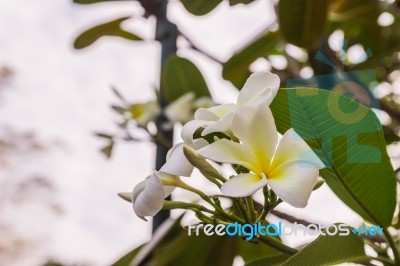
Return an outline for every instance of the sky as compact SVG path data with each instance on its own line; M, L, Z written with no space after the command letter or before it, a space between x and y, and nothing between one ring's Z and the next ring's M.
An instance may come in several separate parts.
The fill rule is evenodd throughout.
M68 0L0 0L0 65L6 65L16 72L8 88L0 93L0 136L6 135L8 128L15 132L32 132L37 142L45 147L41 152L31 152L22 148L10 155L8 167L0 167L0 185L6 185L5 191L10 192L15 184L32 176L44 176L52 183L52 191L45 197L34 195L16 208L12 202L2 198L6 203L2 217L13 225L13 229L27 239L35 242L32 248L24 248L21 256L15 257L0 254L0 264L15 265L37 265L49 258L69 263L84 263L88 265L107 265L134 247L148 240L151 234L151 225L135 216L130 205L117 197L118 192L132 190L133 186L147 176L154 166L155 147L149 143L119 143L112 158L108 160L99 151L104 142L92 134L98 131L114 133L117 118L109 106L119 102L110 89L114 85L130 101L145 101L153 98L153 86L158 83L160 46L152 40L156 20L141 18L142 9L136 2L106 3L91 5L75 5ZM169 17L197 45L222 61L227 60L233 53L274 21L271 2L259 1L245 7L239 5L229 9L225 1L209 15L198 18L187 13L178 1L170 1ZM280 209L300 216L316 219L321 222L344 221L355 224L359 223L359 218L340 202L327 188L323 187L311 197L309 206L303 210L295 209L283 204ZM87 27L130 14L133 18L122 25L125 29L134 31L144 38L146 42L132 42L115 38L103 38L90 47L79 51L73 49L72 44L75 37ZM196 63L204 75L215 101L223 103L234 101L237 92L230 83L221 79L221 66L186 47L185 43L180 40L179 44L182 48L179 53ZM59 214L50 211L45 206L54 202L61 210ZM177 190L176 196L186 196L183 192ZM295 244L302 241L293 239L290 243Z

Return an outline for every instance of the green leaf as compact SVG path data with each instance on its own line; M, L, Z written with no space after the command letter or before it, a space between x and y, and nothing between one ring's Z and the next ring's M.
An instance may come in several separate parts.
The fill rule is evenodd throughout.
M132 201L132 193L130 192L122 192L118 193L118 196L126 201L131 203Z
M91 45L100 38L104 36L115 36L124 38L130 40L135 41L142 40L140 37L132 33L128 32L124 30L120 27L122 22L130 18L131 17L124 17L102 24L98 25L87 30L82 33L75 39L74 46L75 49L81 49Z
M201 73L197 67L193 63L187 59L175 55L171 55L167 60L163 68L162 79L163 93L168 102L171 102L175 100L186 93L191 91L195 93L197 97L206 96L211 97L211 96L206 83Z
M242 239L241 237L223 236L214 235L208 236L204 235L201 230L198 236L193 233L189 237L188 231L182 228L180 224L182 215L177 221L168 220L157 230L150 242L138 248L139 252L133 251L122 258L112 266L145 265L150 265L161 266L166 265L183 266L187 266L189 261L191 266L202 266L206 265L221 266L231 266L236 256L242 256L245 261L254 260L261 257L282 255L273 248L260 243L251 243ZM284 255L286 259L288 255Z
M223 69L222 74L223 78L232 82L238 89L242 88L250 73L249 66L257 59L261 57L265 57L274 54L281 54L283 51L278 50L278 46L282 43L282 39L279 32L268 32L266 34L247 45L247 46L233 55L228 61L223 64Z
M340 20L338 19L344 20L353 19L362 16L367 15L371 12L375 13L377 10L379 4L379 0L335 0L332 4L331 8L332 14L334 20Z
M201 234L198 236L188 236L187 231L182 230L180 234L170 241L159 248L154 255L154 265L164 265L187 266L189 261L191 266L202 266L206 265L225 266L231 266L237 251L235 244L235 237L223 236L208 236Z
M113 137L112 135L100 132L97 132L93 134L97 135L95 136L102 138L110 140L114 138Z
M248 4L253 2L255 0L229 0L229 5L232 6L239 4Z
M252 261L250 263L246 263L245 266L264 266L266 265L271 266L275 266L282 265L282 261L283 262L290 257L287 255L273 255L275 256L264 257L264 258Z
M223 1L221 0L181 0L182 4L183 4L187 11L194 15L199 16L205 15L211 11Z
M103 2L109 2L126 1L132 1L130 0L73 0L74 3L81 4L91 4Z
M119 259L119 260L112 264L112 266L129 266L132 261L139 252L143 246L144 245L142 245L138 247L129 252L125 255Z
M320 236L314 241L294 255L282 264L279 265L286 266L309 265L317 266L328 265L334 265L346 262L357 261L363 258L366 258L363 241L361 237L355 234L351 233L351 228L347 227L350 231L349 236L340 236L338 233L333 236L328 235Z
M280 28L285 38L288 42L300 47L307 48L312 48L317 42L322 35L327 18L329 0L280 0L278 4L278 15Z
M271 105L279 133L283 133L292 128L306 141L327 167L319 172L327 184L342 201L368 221L374 224L386 227L390 225L396 204L396 184L395 175L386 151L386 146L380 122L372 110L347 97L325 90L306 88L308 89L280 89L277 96Z
M120 106L114 105L112 105L111 108L116 112L119 114L123 115L124 114L127 112L126 108Z
M202 234L189 236L187 231L182 228L180 224L180 218L176 221L168 221L160 227L154 235L152 240L142 248L143 252L139 252L135 259L135 265L152 265L161 266L166 265L183 266L187 266L189 261L191 266L202 266L206 265L225 266L231 266L234 258L237 253L237 246L236 237L222 236L213 235L209 236Z
M107 145L101 149L101 151L107 158L111 158L113 150L114 145L114 141L111 139Z
M238 253L243 259L247 265L252 265L254 266L259 264L252 264L252 262L258 261L262 259L271 259L275 257L276 260L282 262L290 257L282 253L271 247L260 242L256 243L251 242L238 238ZM261 266L268 265L272 265L274 264L265 263ZM275 238L278 239L280 238Z
M396 133L395 129L392 128L388 126L383 125L383 128L385 136L386 142L389 144L400 141L400 138Z
M378 0L338 0L333 2L330 15L332 31L340 29L344 32L344 37L348 43L348 47L349 47L355 44L361 44L366 49L371 49L375 56L372 58L382 58L377 55L382 48L387 52L388 42L383 41L387 35L392 36L392 34L383 34L382 27L377 22L378 18L382 11ZM375 67L379 63L374 63L371 68Z
M313 191L317 190L318 189L325 183L324 179L323 179L319 177L318 177L317 181L313 189Z
M125 255L111 266L130 266L134 261L136 265L148 265L143 262L149 262L152 258L155 252L161 245L161 247L176 237L182 230L180 223L182 218L182 214L177 220L166 220L157 230L152 237L151 241L136 248L127 254Z

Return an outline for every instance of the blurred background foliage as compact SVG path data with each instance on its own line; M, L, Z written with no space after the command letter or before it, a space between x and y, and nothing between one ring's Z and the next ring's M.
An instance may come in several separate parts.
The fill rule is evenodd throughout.
M15 219L25 219L29 220L30 215L42 217L47 220L62 217L64 211L56 197L57 189L50 177L43 174L30 171L22 171L21 165L26 166L36 158L44 154L48 151L48 146L55 143L44 143L33 131L23 131L12 127L4 123L0 123L0 130L0 222L0 265L10 265L18 262L24 264L24 259L29 258L34 254L42 252L40 247L36 244L48 241L48 236L41 234L37 227L26 221L22 223L15 223ZM11 89L14 72L9 66L0 66L0 106L3 99L3 92L8 89ZM30 227L31 234L24 233L26 227ZM34 206L41 206L35 209ZM20 210L24 210L23 212L19 213Z
M309 78L315 75L322 75L336 73L345 73L359 70L372 69L376 71L378 84L363 84L367 88L371 88L374 97L379 100L379 108L391 117L384 122L385 135L389 144L399 140L400 110L399 112L400 92L396 88L396 80L399 75L400 53L400 1L358 0L275 0L276 6L277 21L263 30L223 63L209 54L213 52L200 49L201 44L194 43L177 26L177 37L188 40L191 48L222 65L222 77L232 83L236 88L240 89L251 72L251 65L256 62L262 62L273 72L279 74L283 87L288 79ZM167 100L171 101L186 93L188 89L196 91L198 97L209 94L205 92L205 82L196 66L187 59L176 57L170 59L163 69L165 76L163 84L165 88L164 93L168 95ZM86 30L76 38L74 45L76 49L85 48L104 36L114 36L133 41L149 42L141 39L137 34L123 30L120 24L125 20L135 17L121 17L121 18L98 25ZM182 0L182 3L189 12L196 16L205 16L220 4L223 0L195 1ZM143 16L157 15L161 0L151 0L147 1L139 1L144 9ZM91 4L111 1L103 0L73 0L77 4ZM341 36L343 43L333 44L328 41L333 34ZM250 0L229 1L230 6L250 4ZM350 50L358 50L358 60L347 56ZM165 36L156 36L154 41L162 41ZM171 34L166 27L161 34ZM314 87L324 87L314 83ZM179 46L176 52L179 54ZM357 95L352 97L358 99Z
M153 40L143 40L140 35L123 29L121 22L135 17L126 16L94 26L84 31L75 39L74 46L77 50L86 48L104 36L110 36L143 43L154 41L160 42L162 50L160 86L160 90L155 90L162 110L168 103L193 90L197 97L210 95L205 81L199 69L189 59L180 57L177 39L185 39L191 49L216 62L222 66L221 77L240 89L257 64L281 76L282 88L297 78L304 79L304 87L318 87L324 89L333 89L380 111L385 137L388 145L399 142L400 128L400 92L399 88L400 64L400 1L388 0L284 0L274 1L277 20L261 31L239 49L227 60L223 62L212 56L213 52L202 49L202 44L193 42L181 28L168 20L166 0L137 0L143 8L143 18L155 16L157 20L156 33ZM186 262L174 251L177 245L183 248L191 245L188 237L180 236L178 231L171 230L169 234L175 234L172 243L163 245L153 244L153 250L146 253L143 261L152 265L182 265ZM193 15L206 17L224 0L180 0L187 11ZM121 95L121 106L113 106L114 110L123 116L123 122L119 126L127 133L123 138L128 141L141 141L130 134L128 124L135 121L133 113L126 118L134 103L126 103ZM161 129L161 122L166 120L161 113L155 124L155 129L147 129L148 132L161 131L153 134L152 140L160 145L158 151L162 145L155 136L159 136L172 142L172 129ZM109 157L112 153L115 136L99 133L98 136L108 139L107 145L101 150ZM231 265L234 255L241 255L240 248L233 248L222 263L213 259L214 265ZM128 265L137 254L138 248L119 261L114 265ZM359 90L359 86L347 86L343 89L333 86L341 81L353 81L366 90ZM115 2L119 0L73 0L78 4L86 5L104 2ZM252 4L253 0L226 0L230 6ZM375 78L362 77L363 71L368 69L377 74ZM165 157L165 148L159 155L157 166L162 164L159 158ZM314 79L314 76L332 75L324 79ZM282 261L287 258L279 254L275 261ZM160 255L168 257L160 263ZM200 265L207 265L199 257ZM161 240L169 239L168 233ZM343 40L337 44L331 40ZM215 245L211 240L208 247ZM200 239L198 245L202 245Z

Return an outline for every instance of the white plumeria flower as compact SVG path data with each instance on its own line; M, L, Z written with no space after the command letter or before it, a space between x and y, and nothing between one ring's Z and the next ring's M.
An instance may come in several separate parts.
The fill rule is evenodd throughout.
M143 219L147 216L153 216L161 210L165 198L170 195L176 186L186 186L180 179L179 176L191 176L194 167L190 163L184 155L183 150L184 143L178 143L169 150L167 155L166 162L161 168L160 171L156 172L148 177L143 181L136 185L132 193L132 201L134 210L137 215ZM193 148L198 148L208 145L207 141L203 140L199 140Z
M197 110L199 108L209 108L216 105L215 104L214 101L209 97L203 96L198 98L193 102L194 110Z
M167 156L167 162L161 167L160 171L168 173L179 176L190 176L193 170L193 166L188 162L183 152L183 148L184 144L183 143L179 143L175 145L168 151Z
M163 204L165 198L169 196L175 188L180 182L179 176L171 175L166 173L160 172L155 172L149 176L143 181L136 185L132 193L132 198L133 208L137 216L145 220L146 220L145 216L153 216L159 212L162 208Z
M166 117L171 121L176 122L185 123L190 120L193 119L193 102L195 98L195 93L193 92L188 92L181 96L166 107L164 111Z
M154 121L155 121L160 112L160 109L157 102L155 101L149 101L151 102L144 103L132 104L129 109L129 111L131 115L136 121L139 127L146 127L149 122Z
M241 91L239 93L236 104L224 104L205 109L206 108L201 108L196 111L194 115L195 120L191 121L184 125L182 132L182 139L188 144L194 142L193 135L199 128L204 127L202 134L204 136L210 133L219 132L223 132L231 136L231 126L233 117L236 110L241 106L255 100L259 101L260 100L264 101L264 105L269 105L276 95L279 88L280 81L278 76L269 72L256 72L249 77Z
M208 108L215 105L210 97L202 97L195 99L195 92L188 92L177 99L166 107L164 111L166 117L168 118L169 122L163 125L167 129L172 128L174 123L178 122L184 124L193 119L194 115L194 110L201 108Z
M264 101L258 101L241 106L235 113L232 123L232 131L241 143L223 139L217 141L197 151L204 157L222 163L237 164L249 169L250 173L239 174L222 185L221 190L225 195L233 197L243 197L251 195L260 189L267 185L284 201L296 207L305 207L319 175L319 169L325 167L324 165L307 144L293 129L289 129L278 142L278 134L271 111Z

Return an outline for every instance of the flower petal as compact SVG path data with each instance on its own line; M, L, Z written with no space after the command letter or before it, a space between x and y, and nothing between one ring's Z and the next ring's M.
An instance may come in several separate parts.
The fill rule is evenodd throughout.
M237 105L242 105L256 99L261 95L268 89L268 96L265 100L268 102L265 104L269 105L272 101L276 94L280 84L280 80L278 76L269 72L256 72L251 75L246 82L244 86L240 92L237 101Z
M215 104L211 97L203 96L196 99L195 99L193 104L195 109L202 108L209 108L216 105Z
M267 180L263 174L262 178L256 175L249 173L243 173L245 174L240 174L234 177L223 184L221 188L221 191L224 195L232 197L243 197L248 196L253 194L260 189L267 185Z
M253 101L260 101L264 102L265 105L269 106L271 104L277 93L277 90L267 89L266 89L262 91L259 96L257 100L257 98L252 100Z
M236 110L236 105L232 103L228 104L223 104L215 106L208 108L208 110L209 110L218 117L220 118L222 117L226 114L232 112Z
M184 94L174 101L167 106L164 111L166 117L170 120L174 122L178 122L185 123L193 118L193 102L195 98L195 94L193 92L189 92L185 94Z
M134 119L135 119L139 126L144 127L146 127L149 122L151 121L155 121L160 112L160 109L158 105L159 104L154 101L149 101L151 102L144 103L140 103L131 105L129 109L130 113Z
M213 121L216 121L218 118L214 113L209 110L209 108L200 108L195 111L194 116L195 120Z
M183 152L183 148L184 144L183 142L173 146L168 152L167 156L167 160L165 164L161 167L160 172L168 173L169 174L179 176L188 176L192 175L193 167L190 163L186 158Z
M206 126L201 135L204 136L211 133L218 132L224 132L228 133L231 132L232 121L234 116L234 112L229 112L231 113L226 114L217 121L210 125Z
M189 145L193 143L194 142L193 135L199 128L204 127L213 123L214 122L209 121L199 120L194 120L190 121L184 125L181 132L181 136L184 142Z
M273 169L273 171L268 174L267 179L269 185L279 198L295 207L302 208L306 206L309 198L318 178L319 170L314 165L307 162L297 161L291 161L282 164L277 168Z
M145 180L145 186L143 189L143 182L139 183L139 188L135 187L132 193L132 197L133 207L135 212L139 217L143 218L147 216L153 216L161 210L163 205L164 199L164 190L163 186L161 182L156 175L153 174ZM138 191L142 191L138 194L137 193Z
M258 159L258 165L260 165L265 172L267 172L272 158L276 148L278 137L274 119L270 109L262 102L253 103L249 103L239 108L234 117L232 123L232 130L234 134L252 153Z
M174 190L176 187L181 181L179 177L175 175L174 175L159 171L154 171L155 176L156 175L163 185L164 191L164 198L168 197Z
M173 186L164 186L164 192L165 198L171 194L172 194L172 193L175 189L177 187Z
M312 150L304 140L292 129L287 130L279 142L271 165L271 169L278 167L281 164L290 161L298 161L307 162L313 165L312 168L324 168L325 166L316 154ZM309 164L304 164L305 167L309 166Z
M206 146L197 152L204 157L217 162L234 164L238 164L243 166L257 173L259 173L258 167L256 167L254 158L249 152L247 148L240 144L226 139L221 139L211 144Z
M235 111L237 105L233 104L222 104L220 105L214 106L206 109L204 108L199 108L195 113L195 119L198 120L215 121L217 120L226 114L230 112Z
M131 195L131 202L133 203L135 202L137 197L142 193L146 186L147 182L147 181L150 176L149 175L146 179L139 183L135 186Z
M194 140L192 145L187 145L196 150L197 150L206 146L210 144L204 139L200 138Z

